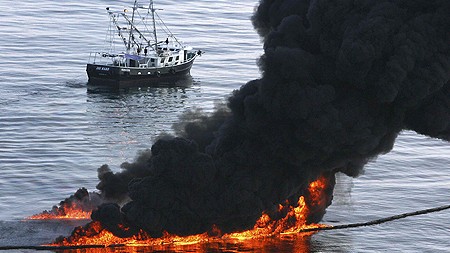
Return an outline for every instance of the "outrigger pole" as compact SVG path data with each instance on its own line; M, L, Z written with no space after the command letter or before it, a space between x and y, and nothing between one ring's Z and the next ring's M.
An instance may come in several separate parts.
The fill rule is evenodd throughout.
M105 8L107 9L109 15L112 20L118 31L118 34L119 36L122 40L125 46L126 48L127 46L127 42L121 31L121 29L115 16L113 12L111 11L109 11L109 7ZM112 34L111 36L113 36Z
M134 25L132 21L130 21L128 17L124 14L126 13L122 13L122 15L130 25L132 30L135 30L141 37L143 39L148 43L149 43L149 41L141 31ZM139 44L134 41L134 38L133 40L134 44L138 45L139 47ZM131 41L128 42L131 43Z
M118 13L127 21L130 26L129 33L129 39L127 40L124 35L125 35L121 30L123 29L119 25L117 18L115 15L115 13L109 10L109 7L106 8L111 18L113 23L117 27L119 37L121 38L128 53L130 53L133 44L140 46L139 44L135 42L133 32L136 31L144 40L150 47L154 47L155 53L157 50L157 46L159 43L157 37L156 22L155 15L156 9L154 8L153 1L151 0L148 9L150 13L151 10L152 18L153 33L154 39L154 44L148 39L146 37L134 24L134 20L136 15L136 11L138 8L137 4L138 0L135 0L133 8L132 16L130 20L126 14L126 8L123 13ZM176 38L174 39L178 42Z
M131 24L129 37L127 49L127 53L129 53L131 48L131 41L133 34L133 24L134 20L135 12L137 8L137 0L134 1L132 16L131 21L130 25Z

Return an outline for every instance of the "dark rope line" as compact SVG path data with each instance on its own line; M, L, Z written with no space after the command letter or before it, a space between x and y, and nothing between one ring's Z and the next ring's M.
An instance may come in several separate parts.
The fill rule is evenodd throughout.
M305 232L309 232L327 230L336 230L343 229L360 227L377 225L380 224L395 220L402 219L407 217L421 215L430 213L435 212L444 211L442 210L450 209L450 205L444 205L446 206L441 206L439 207L422 210L417 211L413 212L405 213L384 218L373 220L368 222L354 223L340 225L332 226L321 227L309 228L302 229L299 231L300 233Z
M327 230L335 230L352 228L370 226L377 225L391 221L405 218L407 217L421 215L445 210L450 209L450 205L445 205L439 207L421 210L413 212L405 213L384 218L374 220L367 222L354 223L332 226L310 228L300 229L299 233L311 232ZM37 250L71 250L78 249L101 248L106 248L123 247L128 245L120 244L115 244L111 245L84 245L62 246L45 245L39 246L0 246L0 251L7 250L22 250L26 249Z

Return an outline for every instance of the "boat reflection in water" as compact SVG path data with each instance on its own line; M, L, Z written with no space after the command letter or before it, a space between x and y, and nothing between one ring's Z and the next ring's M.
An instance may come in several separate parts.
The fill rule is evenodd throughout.
M158 83L145 83L140 82L139 84L129 85L105 85L105 83L100 83L92 82L90 79L87 84L87 92L92 94L93 93L127 93L135 91L149 90L153 88L178 88L183 89L192 87L196 82L190 74L170 80L168 79L164 80L160 79Z

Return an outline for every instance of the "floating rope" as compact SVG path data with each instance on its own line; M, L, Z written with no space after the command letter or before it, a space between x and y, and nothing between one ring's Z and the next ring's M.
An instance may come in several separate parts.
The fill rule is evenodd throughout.
M395 220L402 219L407 217L421 215L430 213L435 212L444 211L442 210L450 209L450 205L446 205L444 206L427 209L413 212L405 213L384 218L373 220L368 222L354 223L340 225L310 228L301 229L299 232L310 232L326 230L335 230L352 228L376 225L384 223Z
M421 210L413 212L405 213L384 218L374 220L367 222L345 224L341 225L320 227L300 229L299 233L312 232L327 230L335 230L353 228L369 226L377 225L391 221L405 218L407 217L421 215L445 210L450 209L450 205L447 205L439 207ZM62 246L43 245L41 246L0 246L0 250L23 250L27 249L36 250L71 250L78 249L101 248L106 248L125 247L128 245L120 244L114 244L112 245L84 245Z

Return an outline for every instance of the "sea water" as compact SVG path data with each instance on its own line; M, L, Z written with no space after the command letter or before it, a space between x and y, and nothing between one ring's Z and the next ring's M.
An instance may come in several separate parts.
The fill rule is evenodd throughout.
M79 221L24 221L24 218L50 208L82 187L94 190L97 183L96 169L103 164L109 164L115 172L123 161L132 161L138 152L150 147L156 137L163 133L174 133L172 126L185 111L195 109L211 112L217 104L224 103L232 91L260 75L256 62L263 52L261 40L253 29L250 18L258 2L254 0L231 1L189 0L178 1L164 0L155 2L161 16L174 34L190 45L205 52L195 63L192 69L192 85L184 88L140 88L123 91L88 90L85 68L89 53L103 48L109 20L105 8L125 8L130 6L130 1L81 0L53 1L6 1L0 2L0 201L0 246L17 245L36 245L48 243L61 234L68 235L74 226L83 224ZM333 225L367 221L397 214L450 204L450 144L405 130L398 138L393 151L371 162L366 166L364 174L355 179L338 174L333 204L329 207L322 223ZM323 231L307 237L293 236L248 242L207 245L192 245L183 250L222 252L425 252L450 252L450 210L407 218L375 226L333 231Z

